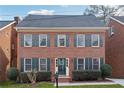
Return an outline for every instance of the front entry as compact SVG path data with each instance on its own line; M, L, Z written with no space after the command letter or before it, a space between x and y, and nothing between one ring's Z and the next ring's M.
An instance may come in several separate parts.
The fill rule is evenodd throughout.
M55 67L55 74L57 71L59 75L62 76L68 76L69 74L69 64L68 66L69 62L68 58L56 58L55 62L56 64L55 65L56 69Z
M58 58L58 74L61 75L66 75L66 59L64 58Z

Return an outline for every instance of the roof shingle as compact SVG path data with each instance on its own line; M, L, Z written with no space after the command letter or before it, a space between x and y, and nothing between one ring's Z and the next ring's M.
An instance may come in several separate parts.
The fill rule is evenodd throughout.
M105 24L98 19L94 16L77 15L76 15L29 15L23 19L17 26L18 27L106 27Z
M124 16L111 16L114 18L124 23Z
M11 23L13 21L0 21L0 28L1 28Z

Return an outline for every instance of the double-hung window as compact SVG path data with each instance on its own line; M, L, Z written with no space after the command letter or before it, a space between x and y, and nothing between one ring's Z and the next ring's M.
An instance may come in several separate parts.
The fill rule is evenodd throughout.
M99 34L92 34L92 47L99 47Z
M85 69L84 66L84 59L82 58L78 58L77 61L77 70L84 70Z
M78 34L77 37L77 46L80 47L84 47L85 45L85 35L83 34Z
M99 62L99 58L93 58L93 62L92 60L93 64L93 70L99 70L99 64L100 66Z
M39 37L39 46L41 47L43 47L47 46L47 34L40 34Z
M92 58L85 58L85 70L92 70Z
M24 37L24 46L27 47L31 47L32 45L32 34L25 34Z
M30 58L25 58L24 63L24 72L28 72L32 71L32 59Z
M47 59L45 58L40 58L39 61L39 71L47 71Z
M66 35L58 35L58 47L65 47L66 45Z

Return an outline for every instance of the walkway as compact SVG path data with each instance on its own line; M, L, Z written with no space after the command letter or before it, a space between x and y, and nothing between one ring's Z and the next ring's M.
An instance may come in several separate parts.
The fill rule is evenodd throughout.
M117 84L115 82L111 82L107 81L109 82L80 82L76 83L78 82L74 83L59 83L59 86L73 86L86 85L106 85ZM55 87L55 84L54 85Z
M108 78L108 79L113 81L114 82L123 86L124 86L124 79L118 79Z

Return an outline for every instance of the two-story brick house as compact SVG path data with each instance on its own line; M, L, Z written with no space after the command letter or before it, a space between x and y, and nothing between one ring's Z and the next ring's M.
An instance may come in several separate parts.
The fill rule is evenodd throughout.
M112 16L114 17L110 17L109 24L107 25L111 28L106 35L106 63L110 64L112 67L112 77L120 78L124 78L124 56L123 58L124 54L124 16Z
M18 19L20 18L16 17L15 16L14 20L10 21L1 20L0 23L0 81L3 81L7 79L6 77L6 73L7 69L13 66L17 67L16 66L17 56L16 52L17 54L16 48L17 36L16 38L17 34L16 31L14 27L16 26L17 23L18 25Z
M54 80L54 75L57 71L59 74L59 80L63 82L70 81L72 80L72 71L75 70L99 70L100 68L100 64L102 63L106 63L104 62L105 58L105 39L106 29L109 29L105 25L94 16L74 15L29 15L23 19L17 26L16 28L17 32L17 67L20 71L25 72L29 72L33 70L33 68L35 68L39 71L51 71L52 75L51 78L53 82Z

